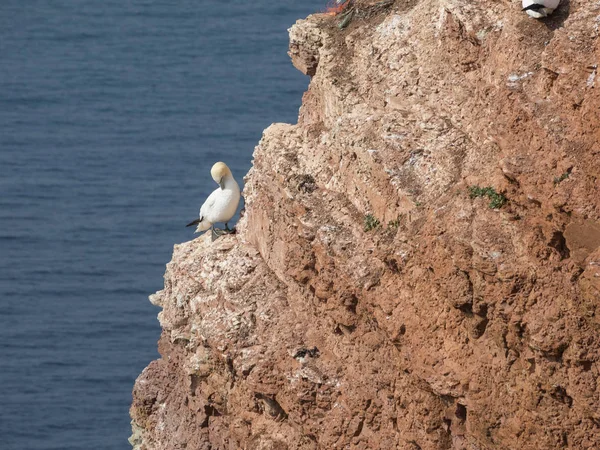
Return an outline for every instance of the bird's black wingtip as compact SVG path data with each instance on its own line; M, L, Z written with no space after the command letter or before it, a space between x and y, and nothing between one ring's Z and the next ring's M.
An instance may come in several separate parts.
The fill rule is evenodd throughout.
M526 11L530 10L535 11L539 11L539 10L544 8L546 6L539 4L534 3L522 9L522 11Z

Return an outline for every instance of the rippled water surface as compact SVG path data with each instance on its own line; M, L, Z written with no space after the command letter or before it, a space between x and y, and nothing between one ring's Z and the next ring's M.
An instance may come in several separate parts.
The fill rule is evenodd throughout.
M192 239L192 231L183 226L195 218L202 199L216 186L207 175L211 164L219 159L228 162L239 182L250 166L251 155L263 129L272 122L295 122L300 101L308 81L288 62L286 30L295 20L323 8L323 1L256 1L44 0L1 0L0 5L0 289L0 449L127 449L130 430L128 411L134 379L149 362L157 357L156 344L160 332L155 309L146 298L161 287L165 263L170 259L173 244Z

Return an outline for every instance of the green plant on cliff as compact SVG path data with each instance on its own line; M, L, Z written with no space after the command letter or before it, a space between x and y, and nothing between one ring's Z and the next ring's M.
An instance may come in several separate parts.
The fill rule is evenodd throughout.
M371 214L367 214L365 217L364 222L364 231L367 232L380 227L380 222L375 216Z
M499 209L507 202L507 198L502 194L498 193L494 188L490 186L482 188L478 186L471 186L467 189L469 189L470 198L487 197L490 201L489 208L494 209Z
M397 229L400 225L401 221L400 223L401 216L398 216L396 219L389 222L388 223L388 228L395 229Z
M555 177L554 180L554 184L555 186L559 184L563 181L569 178L570 173L569 172L565 172L559 177Z

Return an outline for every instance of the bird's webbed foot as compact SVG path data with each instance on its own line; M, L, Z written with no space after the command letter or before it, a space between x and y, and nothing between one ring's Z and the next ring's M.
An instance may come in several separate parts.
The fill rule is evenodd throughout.
M211 242L213 242L221 236L223 235L223 230L213 227L211 227Z
M220 237L224 235L235 234L236 232L235 228L231 229L229 229L226 225L226 229L215 228L211 228L211 234L212 242L213 242Z
M229 228L227 222L225 225L225 229L223 231L228 234L235 234L236 232L236 228L234 227L231 229Z

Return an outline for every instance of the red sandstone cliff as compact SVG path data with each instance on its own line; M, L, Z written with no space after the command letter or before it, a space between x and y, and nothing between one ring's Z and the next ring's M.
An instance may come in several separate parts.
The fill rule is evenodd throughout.
M545 22L527 18L516 1L400 0L389 3L358 3L347 29L337 27L340 17L315 15L292 26L290 52L296 67L313 76L296 125L276 124L267 129L254 154L254 165L245 182L246 213L235 235L211 243L208 236L177 246L165 275L165 288L150 298L163 309L159 316L164 331L158 346L163 358L151 363L137 379L131 410L134 446L139 449L506 449L600 448L600 206L600 92L598 84L600 5L597 1L567 1Z

